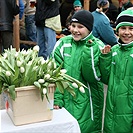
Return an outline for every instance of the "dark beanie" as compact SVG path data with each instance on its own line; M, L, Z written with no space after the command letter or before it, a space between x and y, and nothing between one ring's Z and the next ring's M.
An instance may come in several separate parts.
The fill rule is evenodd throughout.
M71 23L74 22L79 23L83 25L91 32L92 31L94 19L90 11L84 10L80 10L78 11L72 16Z
M118 29L122 26L133 26L133 10L132 9L128 9L123 11L118 15L118 16L116 20L116 31L118 31Z

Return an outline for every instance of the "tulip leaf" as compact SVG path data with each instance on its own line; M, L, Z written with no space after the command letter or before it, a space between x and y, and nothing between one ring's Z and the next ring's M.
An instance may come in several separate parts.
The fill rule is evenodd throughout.
M12 86L8 86L10 96L14 101L16 97L15 86L15 85L10 85Z
M60 92L63 93L64 93L64 89L62 83L60 82L56 82L56 85Z
M69 83L67 82L61 81L62 84L64 89L66 89L69 85Z

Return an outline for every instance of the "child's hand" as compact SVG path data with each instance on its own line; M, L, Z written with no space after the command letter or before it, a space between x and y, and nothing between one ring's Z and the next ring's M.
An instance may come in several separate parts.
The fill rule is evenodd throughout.
M104 49L101 50L102 54L106 54L110 52L111 50L111 46L109 45L105 45Z
M61 108L57 105L54 105L54 109L59 109Z

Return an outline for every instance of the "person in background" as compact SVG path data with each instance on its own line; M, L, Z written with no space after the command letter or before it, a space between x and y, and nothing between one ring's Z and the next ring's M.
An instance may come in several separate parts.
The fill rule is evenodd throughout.
M67 70L67 74L78 80L87 86L88 86L88 88L81 92L78 88L73 88L74 91L76 95L74 97L69 93L66 90L63 94L59 92L58 88L56 88L56 90L54 94L54 108L57 109L64 107L76 118L79 124L81 131L81 133L101 132L102 122L103 99L104 98L103 93L103 85L98 79L92 80L92 75L90 75L89 71L92 71L92 66L95 72L95 66L97 70L98 61L98 58L100 53L100 49L104 47L104 43L100 40L96 38L92 35L92 31L93 25L94 20L92 15L91 12L84 10L79 10L79 11L75 13L72 17L71 22L71 35L65 36L58 40L56 44L52 53L52 57L53 57L57 64L57 66L61 65L63 62L63 66L62 68ZM85 56L87 52L89 56ZM93 66L93 62L94 64L96 63L97 65ZM90 70L88 70L90 66L91 66ZM92 64L89 63L92 62Z
M75 12L76 12L82 9L82 5L80 1L81 0L75 0L73 4L73 10L72 10L67 18L66 23L66 27L68 27L69 29L71 19Z
M62 30L61 26L59 10L59 0L45 0L43 1L37 0L36 7L35 17L35 21L37 32L37 44L38 44L40 48L39 52L39 56L43 56L45 60L48 58L52 51L56 42L56 31L60 31Z
M120 13L125 10L131 7L133 7L133 4L129 1L131 0L121 0L119 4L118 13Z
M19 19L21 20L24 14L24 4L23 0L19 0L19 8L20 12L19 13Z
M73 4L75 0L62 0L61 5L60 4L59 10L61 18L61 24L63 28L66 27L66 20L73 8ZM81 0L81 4L83 5L83 0Z
M92 12L96 10L97 6L97 1L99 0L90 0L90 2L89 11Z
M59 6L59 11L61 18L61 23L62 27L64 27L65 29L66 25L66 20L69 14L73 8L73 4L74 0L62 0L61 3L60 8Z
M107 0L98 0L97 3L97 7L98 7L94 12L93 10L92 14L94 18L94 24L92 32L93 35L98 38L106 44L109 44L114 45L118 43L118 40L114 32L112 27L111 27L109 18L106 15L107 10L108 12L109 6L109 1Z
M35 15L36 7L34 6L35 7L31 7L31 3L29 2L32 0L23 0L24 2L25 7L24 12L24 18L25 22L24 20L25 24L25 40L32 41L33 42L37 42L37 35L36 30L35 19ZM32 48L33 48L33 46L25 44L23 44L22 46L21 44L21 49L23 49L23 48L27 50L27 49Z
M16 0L0 0L0 39L1 37L0 46L1 48L0 53L2 53L4 49L7 49L11 47L12 45L13 47L13 20L15 19L15 15L19 14L19 7L16 3Z
M126 10L121 12L118 17L116 21L116 30L118 33L120 40L119 38L119 43L111 48L111 46L109 45L105 46L100 57L100 61L101 79L104 83L108 85L108 88L106 101L104 129L103 133L133 133L133 10L129 9Z
M32 4L30 4L30 0L24 0L25 8L24 12L25 14L25 24L26 32L27 40L35 42L37 42L36 28L35 21L35 14L36 8L34 7L29 6Z
M106 14L110 21L111 27L115 28L115 25L116 19L118 15L118 11L117 7L113 4L112 0L108 0L109 2L109 8L107 12L106 13Z
M81 0L75 0L73 4L73 8L66 20L66 28L63 29L61 33L62 34L67 35L71 34L70 29L71 25L70 27L70 23L71 19L75 12L76 12L82 9L82 5L80 1Z

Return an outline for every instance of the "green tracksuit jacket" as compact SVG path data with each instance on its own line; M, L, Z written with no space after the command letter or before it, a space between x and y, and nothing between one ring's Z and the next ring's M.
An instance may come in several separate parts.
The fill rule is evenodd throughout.
M111 52L108 54L102 54L100 58L100 66L102 77L103 78L101 78L104 83L108 84L108 89L106 103L105 117L104 128L104 133L133 133L133 42L129 44L120 44L112 47Z
M89 81L88 84L88 89L85 90L85 93L80 92L79 89L74 89L74 90L76 94L76 98L70 95L66 90L64 94L59 93L58 88L57 88L55 92L54 99L54 103L55 105L59 105L61 107L65 107L77 120L80 126L81 132L84 133L88 133L99 132L101 129L102 112L103 104L103 88L102 84L97 81L93 82L95 83L89 85ZM90 48L86 46L90 43L88 43L88 40L92 39L95 43L93 44L97 46L93 48L98 48L98 50L100 46L103 46L103 43L99 40L95 38L91 33L86 39L79 41L74 41L71 35L64 37L57 41L57 42L53 51L53 57L58 65L60 65L63 61L63 68L67 69L67 74L87 85L87 81L84 79L82 71L85 71L84 73L90 69L86 67L86 70L85 69L83 70L82 67L82 62L84 63L89 61L92 59L85 59L84 58L85 62L81 61L83 60L84 51L85 51ZM88 77L90 76L88 72ZM98 56L98 55L99 54L95 55ZM94 106L95 108L92 107Z

